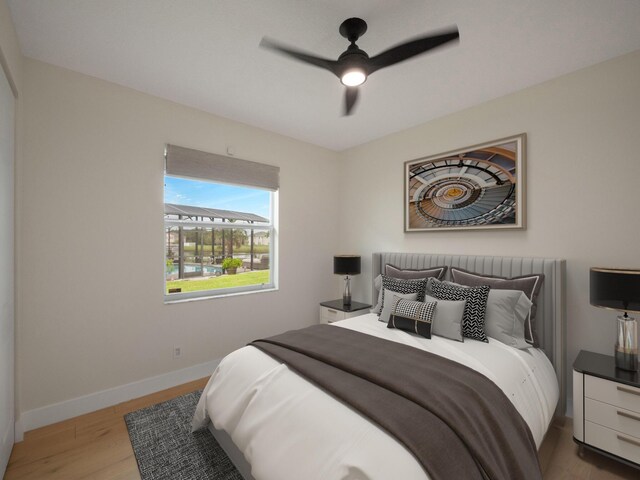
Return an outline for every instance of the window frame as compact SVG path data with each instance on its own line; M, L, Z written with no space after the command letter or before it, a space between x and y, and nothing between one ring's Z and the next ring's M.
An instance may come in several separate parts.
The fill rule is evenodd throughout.
M166 265L166 258L168 246L166 228L179 226L192 228L239 229L265 231L269 231L270 280L269 284L264 284L196 291L167 294L167 282L166 267L163 268L163 283L164 303L167 304L232 296L273 291L278 291L278 230L277 226L278 220L278 200L279 190L274 190L247 185L238 185L225 182L217 182L213 180L173 175L164 172L163 181L167 176L176 178L213 183L224 185L229 185L266 191L270 193L270 221L267 225L263 223L252 226L252 224L215 221L211 222L202 222L191 220L170 219L164 218L163 227L164 244L163 253L163 265Z

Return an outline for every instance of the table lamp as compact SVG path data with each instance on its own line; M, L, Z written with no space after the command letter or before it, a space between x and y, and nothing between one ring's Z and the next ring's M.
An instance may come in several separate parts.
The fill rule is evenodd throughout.
M334 274L345 275L345 288L343 296L343 305L351 305L350 276L360 274L361 272L361 257L356 255L338 255L334 257Z
M615 361L616 367L624 370L637 371L638 367L638 348L637 325L636 320L628 315L629 312L640 312L640 270L601 268L590 268L590 303L595 306L624 312L624 314L617 317L617 338L615 348Z

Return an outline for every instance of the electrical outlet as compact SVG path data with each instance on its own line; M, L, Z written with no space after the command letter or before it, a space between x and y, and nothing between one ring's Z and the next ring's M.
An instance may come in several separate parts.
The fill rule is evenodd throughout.
M180 346L174 346L173 349L173 357L174 359L178 359L182 357L182 347Z

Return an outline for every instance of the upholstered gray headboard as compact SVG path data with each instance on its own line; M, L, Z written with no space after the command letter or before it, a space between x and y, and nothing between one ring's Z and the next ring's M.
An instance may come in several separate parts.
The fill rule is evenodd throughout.
M540 258L454 255L443 255L420 253L374 253L372 264L372 280L385 271L383 266L390 264L400 268L419 269L440 266L457 267L478 273L510 277L543 272L545 279L537 301L538 305L536 317L536 332L542 348L554 366L560 387L559 413L564 414L566 403L565 344L565 324L564 282L566 265L565 260ZM373 285L374 303L378 293ZM450 281L450 274L448 270L446 279Z

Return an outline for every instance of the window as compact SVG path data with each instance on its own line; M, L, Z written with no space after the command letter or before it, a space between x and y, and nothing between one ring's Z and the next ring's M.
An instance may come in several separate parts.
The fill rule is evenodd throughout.
M276 231L275 227L278 171L275 167L168 145L166 159L164 202L165 244L165 300L169 301L234 293L257 291L276 288Z

